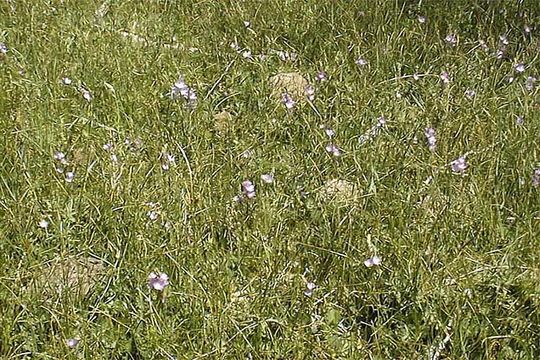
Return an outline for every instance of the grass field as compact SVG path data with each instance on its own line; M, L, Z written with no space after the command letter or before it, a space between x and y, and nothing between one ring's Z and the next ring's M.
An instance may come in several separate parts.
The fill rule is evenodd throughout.
M237 1L185 0L174 1L4 0L0 5L0 147L0 359L540 359L540 4L537 0Z

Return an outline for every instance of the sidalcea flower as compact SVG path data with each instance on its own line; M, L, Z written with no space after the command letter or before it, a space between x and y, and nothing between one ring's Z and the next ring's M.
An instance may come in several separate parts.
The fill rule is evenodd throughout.
M424 24L426 21L426 17L422 15L420 15L417 17L417 21L421 24Z
M450 83L450 77L448 73L449 72L444 71L440 74L440 78L443 84L446 85Z
M379 256L375 255L369 258L364 261L364 265L369 268L370 267L374 266L378 266L382 263L382 259Z
M537 80L536 78L532 76L528 76L525 82L525 86L528 91L533 91L535 87L535 84Z
M505 46L509 44L509 42L508 38L506 34L502 34L499 36L500 44Z
M359 66L364 66L368 64L368 61L363 58L359 57L361 58L359 58L354 62Z
M310 297L312 296L314 291L316 287L316 284L312 282L308 282L306 285L306 290L304 291L304 295L308 297Z
M431 128L426 128L424 133L425 133L426 138L428 145L429 150L433 152L436 151L436 144L437 142L436 137L436 133L435 129Z
M316 75L315 79L318 81L323 82L327 80L327 76L326 72L322 71L319 71Z
M255 186L250 180L246 180L241 183L243 193L248 199L252 199L255 198L256 195L255 190Z
M75 175L74 171L68 171L67 173L66 171L65 180L66 182L71 183L73 182Z
M533 170L532 179L532 186L536 188L540 186L540 167Z
M68 347L73 349L73 348L77 347L80 341L80 340L76 338L66 339L66 344Z
M475 91L471 89L468 89L465 91L465 95L467 98L472 100L476 95L476 92Z
M3 43L0 43L0 52L1 54L6 55L9 50L7 46Z
M38 226L43 229L47 229L49 225L49 222L45 219L43 219L39 221Z
M148 286L152 289L158 291L163 291L169 284L169 278L167 274L163 273L159 273L151 272L148 277Z
M469 165L467 164L465 156L460 156L459 158L451 162L451 168L454 173L458 173L463 174L468 167Z
M265 183L270 184L274 182L274 176L271 174L262 174L261 176L261 180Z
M335 136L335 132L332 128L328 127L324 124L321 124L319 127L324 130L325 134L330 138L333 138L331 137Z
M180 75L177 81L173 85L170 92L172 99L177 99L183 97L187 101L187 105L191 107L195 106L197 102L197 96L195 90L189 87L185 82L183 75Z
M64 153L60 151L55 151L53 154L53 158L59 162L63 165L67 165L68 163L66 157Z
M453 47L454 46L457 44L457 38L455 34L448 34L445 38L445 42L449 45Z
M282 96L282 102L288 110L292 110L295 107L296 103L288 93L283 93Z
M306 85L304 89L305 94L307 99L310 101L314 101L315 97L315 88L311 85Z
M176 165L175 159L175 156L167 152L163 152L160 156L161 162L161 166L164 171L171 169L169 168Z
M93 97L90 91L84 87L81 87L80 90L81 93L83 98L88 102L92 101Z
M159 215L159 213L157 211L153 210L149 211L147 213L148 218L152 221L154 221L158 219Z
M325 148L327 152L337 157L341 155L341 150L333 143L328 143Z
M519 73L523 73L525 70L525 64L521 63L517 63L519 64L516 64L514 68L515 68L515 71Z

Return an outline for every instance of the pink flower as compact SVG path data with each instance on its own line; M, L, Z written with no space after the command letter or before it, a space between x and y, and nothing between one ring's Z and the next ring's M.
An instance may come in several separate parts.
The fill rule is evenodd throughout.
M463 174L468 167L469 165L467 164L465 156L460 156L459 158L451 162L451 168L454 173L458 173Z
M163 273L159 273L151 272L148 277L148 285L151 289L159 291L164 291L165 287L169 285L169 278L167 274Z
M282 103L285 105L288 110L292 110L295 107L296 103L288 93L283 93L282 96Z
M376 255L369 258L364 261L364 265L369 268L370 267L374 266L378 266L382 263L382 259L378 256Z

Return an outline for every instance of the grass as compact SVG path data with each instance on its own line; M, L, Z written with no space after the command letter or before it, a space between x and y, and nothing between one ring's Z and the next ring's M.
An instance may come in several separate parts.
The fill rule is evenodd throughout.
M1 40L10 50L0 59L0 123L3 158L0 162L0 357L5 358L174 359L263 359L536 359L540 357L540 220L540 190L530 179L540 164L540 106L537 89L526 89L527 76L539 77L540 5L535 1L362 1L346 2L260 1L48 1L22 2L7 0L0 6ZM314 102L299 101L291 112L272 93L272 75L297 72L317 89ZM194 108L168 94L180 74L199 97ZM147 287L151 271L168 273L170 284L162 293ZM246 178L256 183L256 199L233 202ZM372 139L362 144L359 139L376 125L379 115L388 120ZM452 173L450 163L464 154L469 166L463 174ZM437 151L429 151L424 133L427 126L436 129ZM169 170L162 169L164 151L176 157ZM383 261L379 266L366 267L363 261L377 254ZM333 157L324 149L332 140L342 153ZM508 39L503 59L496 56L505 35ZM65 153L66 165L53 158L55 150ZM454 47L443 40L449 33L458 36ZM272 185L260 180L266 172L275 175ZM329 75L324 83L314 79L321 69ZM298 55L294 60L280 59L280 51ZM336 134L331 141L320 126L332 128ZM451 81L444 86L439 75L447 71ZM308 282L317 285L310 297L305 294ZM84 100L80 89L90 90L92 101ZM331 195L328 183L344 185ZM525 63L525 73L514 70L518 63ZM360 56L368 62L364 67L354 63ZM68 170L75 173L72 183L65 180ZM79 339L77 346L66 346L69 339ZM216 120L215 115L223 111L231 114ZM62 77L73 79L71 85L62 84ZM466 97L465 90L475 90L475 97Z

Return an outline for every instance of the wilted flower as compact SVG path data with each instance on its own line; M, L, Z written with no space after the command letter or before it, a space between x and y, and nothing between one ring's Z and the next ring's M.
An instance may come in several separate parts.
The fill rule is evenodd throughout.
M436 150L436 142L437 142L436 138L436 134L435 129L434 129L430 127L425 129L425 134L427 141L429 150L433 152Z
M43 219L39 221L38 226L43 229L47 229L49 225L49 222L45 219Z
M314 289L315 291L316 285L316 284L312 282L308 282L306 285L306 290L304 291L304 295L308 297L311 297L313 294Z
M354 62L359 66L364 66L368 64L368 61L363 58L359 57L361 58L359 58Z
M242 182L242 190L245 196L249 199L255 198L256 195L255 190L255 186L250 180L246 180Z
M476 92L475 91L471 89L467 89L465 92L465 96L470 99L472 99L476 96Z
M370 267L374 266L378 266L382 263L382 259L379 256L375 255L370 258L369 258L364 261L364 265L369 268Z
M286 107L289 110L293 109L295 107L296 103L288 93L283 93L282 96L282 102Z
M532 186L536 188L540 186L540 167L535 169L534 170L532 176Z
M70 348L75 348L79 344L80 340L76 338L66 339L66 345Z
M469 165L467 164L465 156L460 156L459 158L451 162L451 168L454 173L459 173L463 174L466 169L467 169Z
M316 75L315 79L318 81L322 82L327 80L327 76L326 72L322 71L319 71Z
M327 152L332 154L333 155L337 157L341 155L341 150L333 143L328 143L325 148Z
M444 85L451 83L450 82L450 77L448 73L449 72L444 71L440 74L440 78Z
M269 184L273 183L274 181L274 176L271 174L262 174L261 176L261 180L266 183Z
M306 96L309 101L314 101L315 97L315 88L311 85L306 85L304 89Z
M74 171L67 171L65 177L65 181L69 183L73 182L75 175Z
M159 273L151 272L148 277L148 285L151 289L159 291L164 291L165 287L169 285L169 278L167 274L163 273Z
M521 73L525 71L525 64L521 63L519 63L515 65L515 71L519 73Z
M445 37L445 41L448 45L452 46L455 46L457 43L457 38L455 34L449 34Z
M528 91L530 91L534 90L535 84L537 79L536 78L532 76L528 76L525 83L525 86Z

